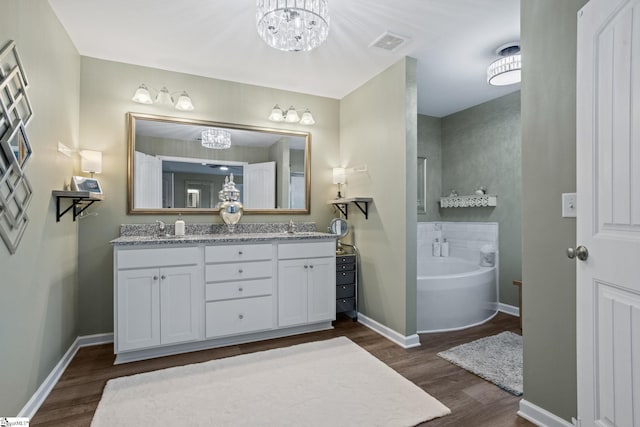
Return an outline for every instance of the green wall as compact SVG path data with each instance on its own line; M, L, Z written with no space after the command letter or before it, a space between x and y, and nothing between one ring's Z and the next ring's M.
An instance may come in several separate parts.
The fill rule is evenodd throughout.
M339 147L339 100L332 99L125 64L86 57L81 57L81 94L80 137L86 148L103 152L103 172L99 177L106 199L90 211L100 214L80 221L79 262L79 277L81 288L78 302L81 322L80 335L113 331L113 279L112 248L108 242L118 236L120 223L151 223L157 219L169 222L175 221L178 217L166 215L127 215L127 134L125 114L131 112L156 114L283 129L311 132L311 215L245 215L241 222L287 222L292 218L296 221L315 221L320 229L326 229L334 211L325 202L333 197L332 167L338 163ZM171 90L186 90L193 100L195 111L183 112L168 107L136 104L130 100L136 88L143 82L153 87L167 86ZM295 124L276 124L266 119L275 103L308 107L313 113L317 124L311 127ZM186 223L221 223L219 216L211 214L203 215L183 214Z
M442 118L442 187L445 194L455 188L460 195L473 194L476 187L481 185L488 189L488 194L498 194L498 202L495 208L440 209L441 221L499 222L499 302L518 307L518 290L511 282L521 279L521 200L522 188L521 165L521 142L520 91L513 93Z
M576 415L576 397L575 262L567 259L563 252L576 244L575 219L561 218L561 193L576 191L575 145L576 53L577 10L585 4L586 0L521 0L521 42L523 54L522 111L522 166L523 188L522 213L523 265L524 399L567 420Z
M406 336L414 334L416 330L416 223L416 197L417 117L415 72L416 62L413 58L405 58L373 78L344 98L340 104L340 150L341 162L333 165L351 168L361 165L367 165L367 171L349 173L343 194L347 197L361 196L372 197L368 220L353 206L349 211L349 221L352 226L353 238L361 252L361 270L358 307L363 314Z
M33 153L24 170L33 189L33 196L28 212L30 221L16 253L12 256L0 241L0 344L0 416L16 416L58 362L79 334L78 303L77 252L78 228L68 215L56 224L55 203L50 190L62 189L77 167L77 159L67 157L57 152L58 140L71 148L78 148L80 57L46 0L2 0L0 8L0 48L10 40L15 41L30 83L28 94L35 114L26 129Z

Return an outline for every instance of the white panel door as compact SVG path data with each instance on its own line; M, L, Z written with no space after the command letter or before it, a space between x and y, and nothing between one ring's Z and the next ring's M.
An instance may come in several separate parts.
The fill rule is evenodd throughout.
M278 262L278 326L282 327L302 324L307 323L307 308L308 294L307 285L308 277L307 273L309 264L307 260L287 260Z
M577 320L578 416L584 427L599 426L631 427L640 425L640 0L591 0L578 14L577 157L577 189L578 195L577 244L588 248L588 259L577 262Z
M198 340L201 335L200 329L203 293L200 267L188 266L186 267L170 267L160 269L160 292L161 344L167 344Z
M243 165L243 207L251 209L272 209L276 207L275 197L276 179L276 162L266 162L262 163L247 164Z
M117 288L117 320L116 343L118 352L155 346L160 344L159 286L159 274L158 269L135 269L135 270L118 271Z
M162 161L155 157L136 151L134 154L135 170L134 177L134 208L162 208Z
M335 320L336 310L336 270L335 257L330 258L317 258L308 260L309 269L308 292L308 322L312 322L330 320Z

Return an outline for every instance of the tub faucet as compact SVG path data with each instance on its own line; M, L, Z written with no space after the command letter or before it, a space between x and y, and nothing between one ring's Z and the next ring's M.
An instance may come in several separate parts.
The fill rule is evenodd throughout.
M164 222L159 220L155 220L158 225L158 234L159 236L163 236L165 234L166 226Z

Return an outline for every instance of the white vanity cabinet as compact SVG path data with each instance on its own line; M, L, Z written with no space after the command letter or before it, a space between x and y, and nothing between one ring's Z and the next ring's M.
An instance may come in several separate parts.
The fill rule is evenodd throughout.
M117 249L115 256L116 265L115 309L115 347L116 353L165 345L196 341L202 338L201 320L202 316L202 272L201 253L198 247L180 248Z
M274 317L274 245L270 243L259 243L255 244L246 244L211 246L205 246L205 338L214 338L273 329L275 325Z
M284 327L324 321L335 320L335 279L335 244L332 240L328 242L312 242L286 243L278 245L278 327Z

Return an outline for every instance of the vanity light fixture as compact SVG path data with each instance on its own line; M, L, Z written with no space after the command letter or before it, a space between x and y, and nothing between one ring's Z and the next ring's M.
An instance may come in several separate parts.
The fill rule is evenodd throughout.
M203 147L207 148L216 149L226 149L230 148L231 144L231 135L228 131L220 129L204 129L201 135L202 139L201 143Z
M309 51L321 45L327 38L329 30L328 0L257 0L256 22L258 34L269 46L279 50L292 52L299 51Z
M316 123L309 109L305 109L301 117L299 115L294 106L290 106L288 110L284 111L276 104L273 108L269 116L269 120L277 122L299 123L305 125L312 125Z
M154 100L152 97L149 87L143 83L137 89L132 99L135 102L143 104L153 104L153 103L170 106L173 106L177 109L183 111L190 111L194 109L194 106L186 91L173 92L173 94L179 94L177 101L175 103L172 95L166 87L162 87L159 91L152 88L157 94Z
M495 53L503 57L490 64L487 70L487 82L492 85L497 86L503 86L521 82L521 61L520 46L519 42L510 42L498 47Z

